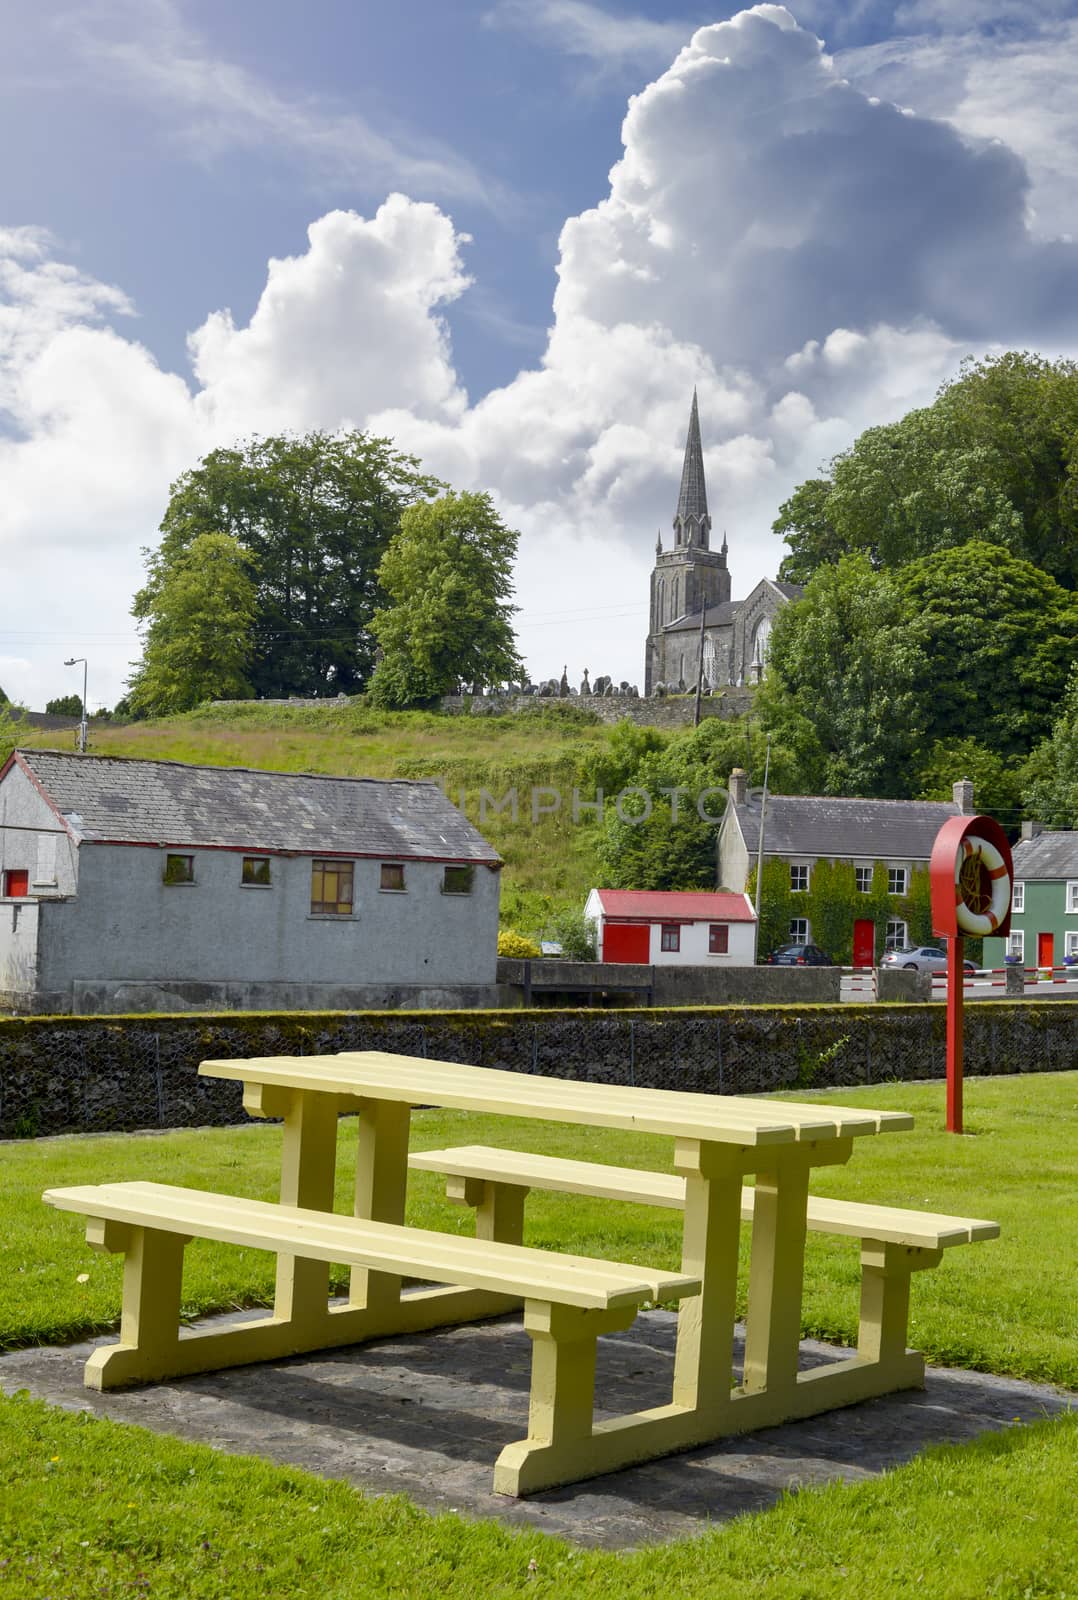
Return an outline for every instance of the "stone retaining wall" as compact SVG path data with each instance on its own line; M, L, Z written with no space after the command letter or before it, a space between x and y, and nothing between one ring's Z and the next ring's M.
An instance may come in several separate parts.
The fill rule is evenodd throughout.
M197 1065L202 1059L374 1049L593 1081L719 1093L736 1093L937 1078L944 1076L944 1006L914 1005L739 1007L676 1010L253 1014L88 1019L46 1018L0 1021L0 1137L226 1124L244 1121L239 1084L197 1077ZM966 1070L970 1075L1073 1069L1078 1062L1078 1005L1025 1001L974 1005L965 1011Z
M448 714L496 715L548 706L567 705L594 713L602 722L611 724L627 719L638 725L671 728L693 725L695 710L695 697L692 693L684 695L646 698L624 695L573 695L566 698L519 695L445 696L441 702L441 709ZM746 713L752 706L751 690L728 688L719 693L701 696L701 718L710 717L732 718Z

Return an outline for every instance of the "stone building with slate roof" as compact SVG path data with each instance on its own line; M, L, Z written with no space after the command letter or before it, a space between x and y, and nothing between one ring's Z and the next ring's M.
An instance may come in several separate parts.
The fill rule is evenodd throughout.
M672 691L696 688L702 648L704 689L714 689L759 681L766 656L768 635L776 612L803 594L800 586L763 578L744 601L732 601L726 535L719 550L710 548L712 521L708 508L697 398L694 390L677 506L673 521L674 545L664 552L660 533L656 546L656 560L651 579L649 630L645 657L645 695L653 694L660 684Z
M874 865L882 862L888 877L888 891L898 902L908 894L914 868L927 869L937 832L953 816L973 814L973 784L966 778L954 784L952 802L938 802L804 796L768 795L763 823L763 861L780 860L789 866L793 910L788 937L790 942L814 943L810 917L796 914L796 895L810 892L814 868L819 861L852 863L857 888L867 895L871 892ZM727 806L718 833L718 880L723 889L744 891L759 855L762 799L758 790L749 791L745 772L738 767L730 774ZM886 922L884 948L906 948L910 942L910 930L897 905L894 916ZM859 954L854 936L854 957L856 964L872 964L882 953L871 944Z
M435 783L300 775L16 749L0 771L0 1004L21 1010L88 1012L239 1008L281 1009L455 1006L494 1002L500 858Z
M1014 874L1010 941L994 938L983 941L985 966L1001 967L1005 953L1019 957L1027 967L1050 968L1059 966L1069 957L1078 958L1078 831L1043 831L1040 822L1023 822L1021 839L1013 847Z

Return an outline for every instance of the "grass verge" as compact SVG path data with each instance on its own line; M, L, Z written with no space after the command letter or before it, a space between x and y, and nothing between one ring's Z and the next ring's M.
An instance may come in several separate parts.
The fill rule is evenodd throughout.
M1001 1239L947 1252L940 1266L913 1279L911 1341L936 1363L977 1368L1078 1389L1078 1322L1074 1314L1074 1263L1078 1258L1078 1202L1072 1164L1078 1113L1078 1073L969 1080L966 1137L943 1132L944 1085L892 1085L798 1096L912 1111L917 1121L913 1132L857 1140L849 1166L821 1169L813 1178L816 1193L991 1218L1003 1224ZM187 1130L160 1135L63 1138L4 1147L5 1180L0 1202L0 1342L9 1346L66 1341L115 1327L119 1308L120 1262L87 1250L80 1218L41 1205L43 1188L124 1178L156 1180L271 1199L276 1195L280 1153L280 1128L257 1124L239 1129ZM528 1203L528 1242L577 1253L677 1266L681 1218L675 1213L590 1199L534 1193ZM671 1142L653 1137L439 1111L423 1111L414 1118L413 1146L482 1142L660 1169L669 1167ZM189 1247L183 1301L188 1315L270 1303L274 1262L266 1253L197 1241ZM807 1258L803 1327L806 1334L849 1343L856 1333L859 1266L856 1242L811 1235ZM471 1213L446 1202L438 1177L415 1173L410 1190L409 1220L420 1226L471 1231ZM343 1120L339 1140L338 1208L347 1210L355 1156L354 1122Z
M512 1533L493 1523L470 1524L453 1515L429 1516L400 1498L367 1498L340 1483L148 1434L139 1428L54 1410L20 1396L0 1404L0 1595L39 1600L100 1600L143 1595L159 1600L345 1600L404 1595L459 1600L505 1595L614 1597L706 1596L721 1600L819 1600L930 1595L936 1600L1072 1596L1078 1550L1073 1512L1073 1468L1078 1450L1078 1417L1013 1429L962 1447L937 1448L871 1482L788 1494L772 1511L745 1516L700 1538L627 1554L581 1550L539 1533Z

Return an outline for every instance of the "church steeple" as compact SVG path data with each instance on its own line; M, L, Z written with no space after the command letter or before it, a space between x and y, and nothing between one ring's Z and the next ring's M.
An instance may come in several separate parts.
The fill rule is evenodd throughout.
M708 550L711 519L708 510L699 419L697 393L694 386L677 508L673 522L675 537L675 548L690 546Z

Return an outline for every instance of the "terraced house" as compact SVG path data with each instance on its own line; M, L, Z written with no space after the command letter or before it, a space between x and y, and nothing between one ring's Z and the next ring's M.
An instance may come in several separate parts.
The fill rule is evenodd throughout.
M1010 940L985 939L985 965L1000 966L1005 954L1017 957L1027 967L1052 968L1071 958L1078 958L1078 831L1046 832L1037 821L1022 823L1022 836L1013 848L1014 876Z
M302 775L16 749L0 772L0 1004L26 1011L112 1012L206 1008L304 1009L488 1004L494 1002L500 857L434 783Z
M927 870L934 840L944 822L957 814L973 814L973 785L968 779L954 783L952 802L768 795L762 823L764 868L759 948L762 955L781 942L816 943L843 964L874 965L885 950L926 942L931 938ZM727 807L718 833L718 886L742 892L752 885L761 845L761 796L748 790L746 773L738 767L730 774Z

